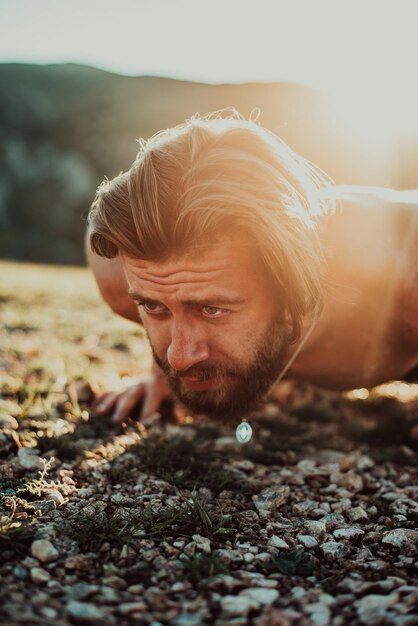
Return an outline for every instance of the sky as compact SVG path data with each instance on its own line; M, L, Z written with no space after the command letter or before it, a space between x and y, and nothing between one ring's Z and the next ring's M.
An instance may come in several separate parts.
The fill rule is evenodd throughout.
M413 123L418 111L418 89L416 75L418 56L418 1L414 0L120 0L0 0L0 63L11 62L52 63L76 62L130 75L158 75L205 82L289 81L328 89L340 102L342 107L380 109L384 113L393 112L407 123Z

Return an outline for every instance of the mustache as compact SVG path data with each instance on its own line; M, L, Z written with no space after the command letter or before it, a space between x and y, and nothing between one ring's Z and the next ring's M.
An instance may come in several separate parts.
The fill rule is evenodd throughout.
M220 365L213 364L192 366L186 370L177 370L171 367L167 361L159 358L154 352L154 359L156 360L157 364L167 377L171 379L180 379L189 377L197 379L200 382L205 382L211 380L221 379L227 376L236 376L237 372L234 368L230 368Z

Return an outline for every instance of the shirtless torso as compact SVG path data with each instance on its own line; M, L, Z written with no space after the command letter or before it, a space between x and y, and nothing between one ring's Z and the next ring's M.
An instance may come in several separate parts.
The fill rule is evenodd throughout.
M334 215L324 218L323 238L326 262L325 305L316 325L286 374L286 378L293 378L336 389L348 389L373 386L389 380L401 378L418 366L418 191L406 192L360 187L335 187L333 192L340 205ZM120 259L107 260L94 255L87 248L87 254L101 293L113 310L131 320L139 321L136 307L126 294L127 287ZM306 321L304 333L309 329L310 320Z

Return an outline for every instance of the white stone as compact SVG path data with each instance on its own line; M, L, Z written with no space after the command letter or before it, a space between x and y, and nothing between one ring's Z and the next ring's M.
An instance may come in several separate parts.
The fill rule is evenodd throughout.
M196 534L191 537L196 544L197 549L202 551L208 555L211 551L211 542L209 538L202 536L198 534Z
M48 563L56 560L59 556L59 552L49 540L45 539L40 539L33 542L31 546L31 553L33 557L37 558L40 562L44 563Z
M143 612L147 610L147 605L142 601L136 601L134 602L129 602L121 603L118 607L118 612L122 615L128 615L132 613L139 612Z
M384 544L393 546L398 548L402 548L408 545L413 545L418 546L418 531L412 529L398 528L400 529L395 529L388 532L383 536L382 543Z
M335 559L343 558L348 555L349 551L348 547L344 544L339 542L330 541L321 544L320 547L324 555L328 555Z
M360 622L369 626L374 626L382 623L388 608L389 608L398 602L399 598L399 594L396 592L388 595L369 594L354 602Z
M276 535L272 535L268 541L267 544L269 546L274 547L279 549L288 550L290 549L288 544L282 539Z
M331 616L331 612L329 608L324 604L320 602L309 604L304 607L304 611L310 615L310 623L314 626L327 626L330 622Z
M258 511L268 511L277 510L280 506L286 502L290 493L290 490L288 486L284 486L280 487L268 487L262 490L257 496L253 496L254 505Z
M37 567L33 567L30 571L31 580L36 584L44 584L48 582L51 578L50 573L43 569L44 568Z
M256 609L260 607L260 603L251 598L246 597L241 595L237 596L227 595L221 599L221 606L222 612L224 616L246 616L251 609Z
M22 447L17 451L17 456L22 467L26 469L41 469L43 466L38 450L34 448Z
M354 522L367 521L368 519L368 515L366 511L360 506L358 506L353 508L348 512L348 516L350 520Z
M99 624L100 623L106 623L106 615L99 607L94 604L70 600L67 604L66 609L67 615L77 621L85 623Z
M297 538L298 542L308 549L316 547L318 544L318 542L316 538L310 535L302 534L301 534L297 536Z
M337 539L344 539L351 540L360 537L365 534L363 530L353 527L348 527L342 528L337 529L333 532L333 536Z
M51 500L55 503L55 505L57 508L65 503L65 499L61 493L57 490L53 489L48 491L45 494L46 499Z
M326 530L326 526L324 521L314 520L306 520L303 525L308 532L308 534L313 535L316 539L321 538L325 534Z
M259 587L255 587L253 588L247 588L240 592L239 596L249 598L253 600L261 605L269 605L273 603L279 596L279 592L275 589Z

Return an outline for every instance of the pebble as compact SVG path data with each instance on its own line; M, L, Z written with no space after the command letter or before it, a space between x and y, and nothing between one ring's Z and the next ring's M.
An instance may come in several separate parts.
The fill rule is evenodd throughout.
M52 500L57 508L65 503L65 499L63 495L57 490L53 489L46 492L45 491L45 496L47 500Z
M342 528L337 529L333 532L333 536L337 539L345 539L350 540L358 538L364 535L364 531L358 528L350 527Z
M349 548L345 544L338 542L330 541L321 544L320 547L324 555L328 555L334 559L340 559L346 557L349 553Z
M327 532L331 532L342 525L345 525L346 523L344 515L341 513L333 512L322 517L320 521L324 522L325 526Z
M275 589L259 587L253 588L247 588L240 592L239 596L248 598L256 602L261 605L269 605L275 602L275 601L279 596L279 592Z
M109 619L111 616L107 614L100 608L94 604L90 603L85 603L73 600L70 600L66 606L66 612L69 618L73 619L76 623L85 624L104 624L113 623L113 618Z
M370 518L369 517L367 513L361 506L358 506L353 508L348 512L348 516L351 521L354 522L366 521Z
M347 489L352 492L356 493L362 490L364 486L363 480L362 476L358 474L352 470L349 471L340 475L338 482L339 486L343 487Z
M328 606L321 602L315 602L315 603L304 605L303 610L310 616L310 624L313 626L327 626L330 622L331 616L331 612Z
M211 542L209 539L198 534L194 534L192 537L193 540L196 544L197 549L207 554L211 553Z
M71 599L76 600L83 600L93 595L99 591L99 585L95 584L91 584L83 582L79 582L70 588L68 594Z
M401 549L408 545L418 546L418 530L407 529L403 528L399 528L390 531L383 535L382 544L394 546L395 547Z
M271 511L276 510L286 502L290 494L290 490L288 486L283 486L281 487L268 487L262 490L257 496L253 496L254 505L258 511Z
M118 612L122 615L129 615L135 612L142 612L146 611L147 607L145 603L141 601L136 601L134 602L129 602L121 603L118 607Z
M360 623L370 626L376 626L384 621L387 609L397 603L399 599L399 594L395 592L389 595L372 594L367 595L355 601L354 603Z
M38 567L33 567L30 571L30 576L32 581L36 584L45 584L51 579L51 575L45 569Z
M308 549L316 547L318 543L317 539L311 535L299 534L297 537L298 542Z
M41 469L43 466L41 459L39 456L39 450L35 448L22 447L18 450L17 455L20 465L26 469Z
M19 428L19 424L17 420L13 416L5 414L1 415L0 416L0 429L6 429L8 428L12 430L16 430Z
M290 549L288 544L282 539L276 535L272 535L268 541L267 544L269 546L274 547L279 549L288 550Z
M259 608L260 604L252 598L243 596L242 595L236 596L231 595L227 595L222 598L220 603L223 616L240 616L244 617L247 616L250 610Z
M64 564L65 569L72 570L76 570L88 572L93 568L94 562L93 558L86 555L80 554L78 555L70 556L65 559Z
M38 559L42 563L47 563L55 561L59 556L59 552L55 547L49 540L45 539L40 539L34 541L31 545L31 552L32 556Z
M308 534L312 535L318 539L322 538L326 532L326 526L324 521L318 520L305 520L303 525L308 532Z

